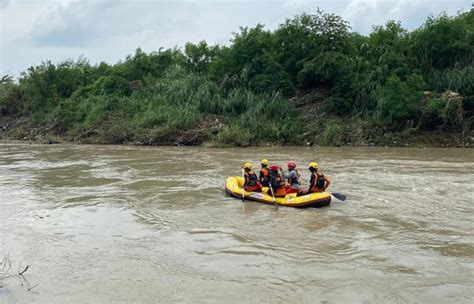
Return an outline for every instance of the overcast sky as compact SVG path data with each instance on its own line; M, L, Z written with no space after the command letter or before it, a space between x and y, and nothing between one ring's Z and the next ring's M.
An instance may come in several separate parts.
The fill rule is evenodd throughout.
M405 28L413 29L420 26L430 14L438 15L442 10L451 15L460 10L469 11L474 0L278 0L188 0L184 1L138 0L0 0L0 76L6 74L17 75L28 67L46 60L57 62L70 58L75 59L82 55L89 59L92 63L103 61L114 63L132 53L138 46L148 52L164 47L183 46L187 41L196 42L204 40L211 44L227 44L239 26L253 26L259 22L264 24L269 29L274 29L287 18L305 12L311 14L319 7L327 11L341 15L350 22L353 30L365 34L369 33L373 25L380 25L391 19L400 20Z

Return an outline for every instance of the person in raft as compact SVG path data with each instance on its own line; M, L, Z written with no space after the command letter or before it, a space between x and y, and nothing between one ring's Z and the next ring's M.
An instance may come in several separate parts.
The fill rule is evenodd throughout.
M307 194L317 192L323 192L329 187L330 183L331 183L329 178L327 177L321 172L320 173L318 165L316 162L313 162L309 163L308 168L309 169L311 173L310 184L308 190L304 193Z
M283 173L284 178L288 180L288 184L286 187L286 193L297 193L301 191L301 188L300 175L297 169L296 168L296 162L294 161L289 161L287 164L288 172L287 174Z
M244 189L247 191L261 191L261 187L262 187L258 180L258 178L256 174L252 169L252 164L250 163L245 163L243 167L244 171L244 178L245 180L244 185Z
M261 162L261 168L260 172L259 177L260 184L264 187L269 187L270 171L268 167L269 162L267 159L263 159Z
M267 194L272 195L272 189L273 191L273 195L276 197L284 197L286 194L285 180L282 177L279 172L280 167L277 165L272 165L269 167L270 171L270 185L271 189L268 189L268 190Z

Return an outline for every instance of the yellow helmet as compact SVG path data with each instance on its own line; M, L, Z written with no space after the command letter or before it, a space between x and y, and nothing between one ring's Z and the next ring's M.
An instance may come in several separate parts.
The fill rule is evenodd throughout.
M267 166L269 163L270 162L266 159L263 159L261 162L261 164Z
M317 162L310 162L308 166L310 168L318 169L318 165Z
M243 168L247 169L251 169L252 168L252 164L250 163L245 163L243 166Z

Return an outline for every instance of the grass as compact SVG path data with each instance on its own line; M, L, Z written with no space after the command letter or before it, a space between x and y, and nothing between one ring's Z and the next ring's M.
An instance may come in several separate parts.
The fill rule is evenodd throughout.
M203 75L185 72L180 66L173 66L160 78L150 82L129 94L108 94L103 92L99 94L93 89L98 84L92 84L90 88L82 89L48 109L36 114L35 124L40 125L50 125L56 135L61 135L71 138L85 138L85 132L90 140L107 143L118 143L137 142L149 144L172 144L177 142L177 138L181 138L183 142L199 143L212 141L222 145L234 145L241 146L258 145L263 143L298 144L304 125L298 111L289 99L276 94L258 94L245 87L229 88L221 87ZM221 127L211 132L200 129L211 117L223 122ZM96 139L90 139L91 134Z

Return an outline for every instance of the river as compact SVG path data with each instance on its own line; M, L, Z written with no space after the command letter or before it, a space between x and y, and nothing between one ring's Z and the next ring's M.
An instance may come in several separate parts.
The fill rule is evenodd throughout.
M472 303L474 298L474 149L336 148L285 147L213 149L198 147L154 147L65 145L39 145L4 141L0 146L0 259L7 255L12 266L0 289L0 302L9 303L366 303ZM348 195L346 203L334 199L329 207L306 209L283 207L276 210L272 206L235 199L225 195L223 186L226 176L239 175L242 162L251 161L256 165L262 157L284 165L288 159L296 159L304 179L308 181L307 162L318 161L322 169L332 180L331 190ZM23 277L14 276L30 264Z

